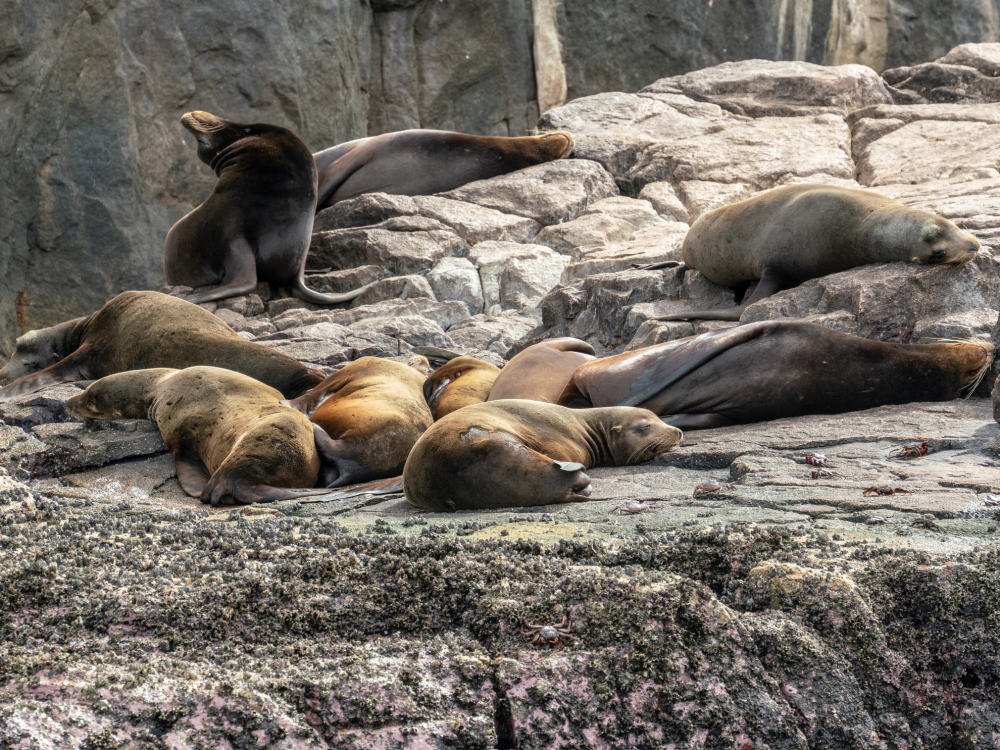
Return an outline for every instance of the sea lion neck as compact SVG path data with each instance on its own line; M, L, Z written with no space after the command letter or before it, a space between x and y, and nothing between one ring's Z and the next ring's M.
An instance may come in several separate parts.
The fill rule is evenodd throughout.
M580 416L581 428L584 437L583 446L591 459L587 466L617 465L610 447L614 436L611 430L613 423L613 417L609 414L605 414L605 409L584 409L573 411Z

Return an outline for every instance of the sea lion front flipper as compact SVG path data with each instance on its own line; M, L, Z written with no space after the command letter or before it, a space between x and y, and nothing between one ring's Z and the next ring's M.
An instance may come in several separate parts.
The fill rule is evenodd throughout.
M706 320L739 321L747 307L780 291L794 286L772 269L766 268L763 273L752 295L746 299L738 306L726 309L705 311L695 311L684 313L676 313L654 318L652 320L665 321Z
M667 268L671 268L680 266L685 264L679 261L668 260L666 261L662 261L650 264L632 264L632 267L637 270L659 270Z
M231 242L224 257L225 278L221 284L213 289L183 297L184 300L196 304L247 294L252 291L257 285L256 259L254 249L245 238L239 237Z
M649 365L643 373L633 382L627 397L617 405L621 406L638 406L717 356L734 347L754 339L766 331L766 323L754 323L700 335L668 349Z
M733 425L736 422L721 414L709 414L687 414L675 415L668 417L661 417L661 420L668 425L686 431L724 427Z
M178 454L174 456L177 479L183 490L192 497L200 497L210 479L210 474L204 462L198 456Z

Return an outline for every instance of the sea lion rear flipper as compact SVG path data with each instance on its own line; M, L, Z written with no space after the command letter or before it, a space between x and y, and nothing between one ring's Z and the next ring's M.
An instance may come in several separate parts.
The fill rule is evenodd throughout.
M174 456L177 479L183 490L192 497L200 497L210 479L210 474L204 462L198 457L194 455L179 455Z
M245 238L239 237L230 242L224 257L223 264L225 271L225 276L222 284L210 290L186 296L182 299L195 304L199 304L249 293L257 286L256 259L254 249Z
M639 406L660 391L681 379L715 357L734 347L754 339L763 334L766 329L766 324L755 323L712 332L695 337L667 350L661 355L633 382L627 397L617 405L621 406Z

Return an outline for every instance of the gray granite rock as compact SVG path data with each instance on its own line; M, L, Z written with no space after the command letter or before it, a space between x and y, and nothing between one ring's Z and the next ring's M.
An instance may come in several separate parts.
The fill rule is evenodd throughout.
M66 410L66 401L81 392L82 388L86 383L67 383L50 387L34 393L25 395L12 400L0 403L0 421L10 425L27 428L42 424L60 422L75 421L74 417L70 416Z
M637 230L663 223L656 211L644 200L616 196L598 201L585 208L575 219L559 224L545 227L534 240L535 244L547 246L562 254L572 256L577 248L604 246L620 240L628 240Z
M380 280L386 277L386 272L384 268L378 265L365 265L343 270L319 274L310 272L306 277L306 285L310 288L323 293L343 293Z
M350 303L350 307L355 308L370 305L387 300L404 300L416 297L421 297L436 301L434 293L428 280L422 276L416 275L405 275L386 278L373 283L371 287Z
M465 303L472 314L477 314L483 311L484 303L483 289L478 269L466 258L444 258L437 263L427 275L427 279L434 291L434 295L441 300L456 300Z
M677 196L675 191L669 182L653 182L645 185L638 195L639 199L647 200L659 216L669 221L675 221L690 224L691 218L687 209Z
M497 315L482 314L473 316L450 328L447 334L457 347L473 350L486 350L503 358L513 344L538 326L539 320L520 311L507 311Z
M69 422L37 425L31 429L32 436L43 444L43 448L21 459L20 466L33 478L58 476L88 467L102 466L123 459L160 453L167 450L155 423L145 420L119 420L115 421L104 421L89 425L77 422Z
M481 243L470 249L468 257L479 273L482 287L485 313L495 315L502 309L518 309L523 306L513 295L518 294L524 295L525 300L538 300L558 283L563 269L569 259L545 246L490 241Z

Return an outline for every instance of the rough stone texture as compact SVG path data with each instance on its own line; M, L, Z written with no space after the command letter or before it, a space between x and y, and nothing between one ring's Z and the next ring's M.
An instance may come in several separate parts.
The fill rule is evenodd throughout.
M975 339L994 343L993 337L998 319L998 310L990 308L976 308L943 316L921 319L915 326L914 334L920 343L925 343L943 339Z
M0 403L0 420L9 425L28 428L41 424L72 421L75 419L68 414L65 405L70 398L82 391L79 383L67 383L58 385L5 402Z
M958 46L934 62L886 70L884 74L886 81L899 89L911 91L923 99L932 102L967 103L1000 101L1000 71L997 66L997 61L1000 57L1000 44L967 44Z
M478 270L467 258L444 258L427 274L427 278L434 292L434 296L441 300L457 300L465 303L472 315L482 312L484 305L483 289Z
M89 467L100 466L123 459L162 452L167 450L154 423L144 420L121 420L87 425L77 422L41 424L32 428L32 435L44 444L43 449L21 459L21 467L33 478L57 476Z
M544 228L534 240L536 244L548 246L562 254L572 256L578 248L607 245L615 241L628 239L636 230L663 223L650 203L617 196L598 201L584 209L575 219Z
M469 252L469 260L479 271L484 301L484 312L489 315L495 315L502 309L519 309L524 306L514 295L521 294L536 301L558 283L562 270L568 262L567 258L544 246L497 242L484 242L473 247Z
M691 218L687 209L677 196L669 182L655 182L646 184L638 195L639 199L649 201L655 211L663 218L669 221L675 221L690 224Z
M457 346L469 349L483 350L504 356L515 342L521 339L538 326L540 320L526 316L515 310L493 315L480 314L472 317L452 327L447 333Z
M655 224L634 232L624 240L608 244L577 248L571 255L576 262L566 265L561 279L564 283L596 274L628 270L635 265L642 265L671 260L682 262L681 248L689 227L685 223L669 221Z
M351 302L351 307L354 308L373 304L386 300L404 300L414 297L422 297L435 300L435 295L427 279L418 275L407 275L403 276L396 276L375 282L372 287Z

